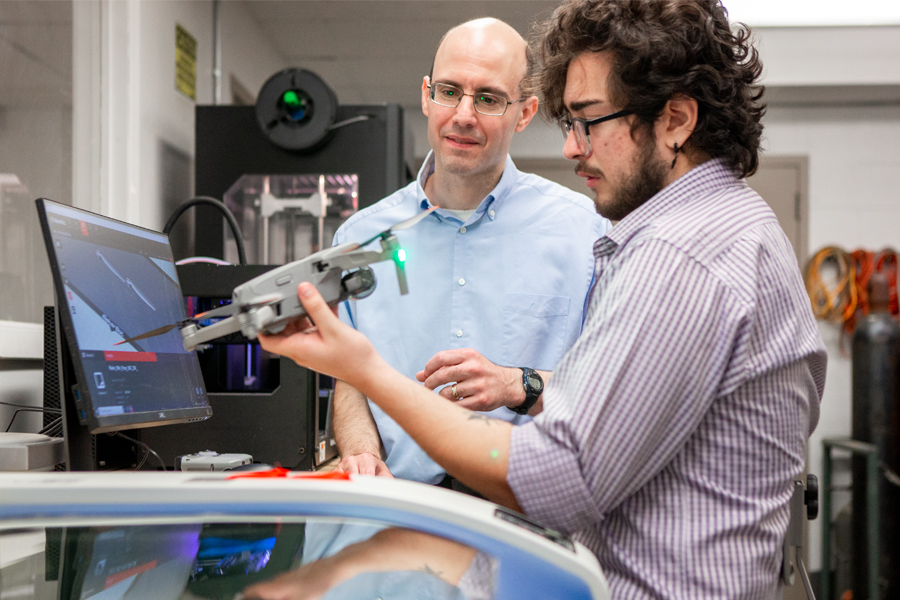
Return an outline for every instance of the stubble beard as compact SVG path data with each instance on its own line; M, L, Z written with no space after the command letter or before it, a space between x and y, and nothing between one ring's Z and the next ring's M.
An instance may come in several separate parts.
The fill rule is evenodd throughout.
M638 208L664 188L666 184L667 164L657 156L655 134L651 132L645 132L639 146L639 153L635 156L631 171L618 183L610 182L613 188L612 199L608 206L601 206L598 192L594 200L596 211L602 216L612 221L619 221ZM580 164L577 170L589 173L597 171Z

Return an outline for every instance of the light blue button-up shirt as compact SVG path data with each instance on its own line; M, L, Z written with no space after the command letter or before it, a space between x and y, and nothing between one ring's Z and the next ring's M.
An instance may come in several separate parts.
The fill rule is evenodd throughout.
M378 286L370 297L342 304L340 318L365 334L388 364L412 379L438 351L472 347L497 365L552 370L581 332L584 310L593 275L593 243L607 232L609 222L597 215L590 199L538 176L519 172L509 157L499 183L464 223L454 213L439 208L413 228L395 232L405 252L409 294L401 297L392 261L373 264ZM433 206L424 193L424 184L434 170L433 154L429 154L417 177L417 181L349 218L337 231L333 242L362 241ZM445 474L391 418L370 401L369 405L386 449L386 463L396 477L437 484ZM530 419L501 407L489 415L518 424Z

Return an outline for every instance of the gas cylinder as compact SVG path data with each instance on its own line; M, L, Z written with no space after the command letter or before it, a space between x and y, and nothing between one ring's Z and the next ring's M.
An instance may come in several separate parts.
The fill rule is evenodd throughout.
M866 544L866 526L867 514L865 487L865 458L858 456L853 459L853 593L853 598L900 598L900 510L900 489L885 477L885 466L897 473L900 466L900 325L889 311L889 288L886 276L874 272L869 281L870 314L860 321L852 337L852 436L855 440L871 443L878 448L879 461L883 463L878 475L881 550L879 556L868 556ZM866 575L870 561L879 562L881 590L869 591Z

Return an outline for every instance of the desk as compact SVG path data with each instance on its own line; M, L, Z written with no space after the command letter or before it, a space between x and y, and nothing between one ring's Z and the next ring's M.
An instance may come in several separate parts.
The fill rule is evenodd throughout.
M608 600L608 586L594 556L585 548L493 504L433 486L385 478L353 477L337 479L228 477L228 473L119 473L0 473L0 544L35 545L44 537L43 551L28 553L0 566L0 595L21 598L79 598L116 587L115 598L139 597L142 592L156 598L233 598L234 592L287 571L306 576L297 560L309 523L371 525L380 533L359 544L376 544L378 560L387 558L394 566L353 571L321 568L316 572L353 574L327 588L328 600L359 597L362 590L393 598L416 597L424 584L434 591L431 598L466 599L467 572L476 583L487 585L496 600L527 598ZM440 562L460 555L459 551L439 554L431 567L429 549L449 543L467 557L454 581L441 578L459 564ZM384 554L384 547L395 547L402 555ZM337 553L324 560L343 560L348 554ZM415 539L417 544L396 544L398 539ZM55 549L59 551L56 568L51 568ZM415 549L412 563L403 561Z

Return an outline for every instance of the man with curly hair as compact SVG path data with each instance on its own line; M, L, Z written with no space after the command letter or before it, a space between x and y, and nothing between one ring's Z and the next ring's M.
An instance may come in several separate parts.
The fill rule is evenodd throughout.
M566 137L564 152L594 194L597 212L618 223L594 245L595 279L582 334L560 363L543 394L543 414L521 427L484 419L442 400L388 368L364 337L335 320L311 285L301 285L298 294L318 327L263 340L264 347L351 382L395 419L436 462L490 499L521 511L591 547L605 572L614 598L772 598L778 593L782 543L788 523L793 479L804 469L806 436L816 427L827 359L790 244L769 207L743 180L758 167L762 88L755 84L762 68L745 26L733 28L717 0L570 0L558 8L542 29L540 85L549 117L558 120Z

